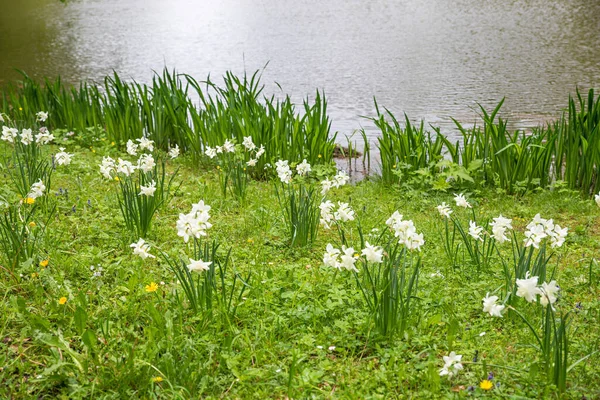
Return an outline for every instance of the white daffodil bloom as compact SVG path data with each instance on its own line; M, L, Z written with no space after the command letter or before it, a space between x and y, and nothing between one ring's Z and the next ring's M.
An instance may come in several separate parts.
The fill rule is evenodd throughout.
M465 208L472 208L472 207L468 202L462 193L461 194L455 195L454 199L456 203L457 206Z
M100 171L103 176L107 179L111 179L111 172L115 171L116 169L116 165L114 160L110 157L103 157L102 163L101 163L100 167Z
M516 283L518 287L516 294L517 296L522 297L529 302L535 302L538 295L543 294L538 286L538 277L536 276L529 278L529 272L527 272L525 279L517 279Z
M180 150L177 144L175 144L175 146L169 149L168 154L171 159L173 159L177 158L180 154Z
M325 266L329 266L335 268L340 268L340 263L338 259L340 252L340 250L335 248L330 244L329 243L326 247L326 251L323 258L323 263Z
M25 144L23 145L28 145L32 143L33 143L34 139L33 133L31 129L23 129L21 133L21 143Z
M554 229L551 233L551 247L553 248L560 247L564 244L566 237L568 233L568 229L567 227L563 228L562 229L560 225L556 224L555 226L554 224Z
M118 161L116 168L117 173L121 173L127 176L129 176L135 172L136 166L135 166L130 162L119 158Z
M206 271L210 270L210 266L213 262L205 262L201 260L202 259L196 260L190 259L190 264L187 265L188 270L192 272L192 271L199 272Z
M331 228L330 223L334 220L334 216L332 212L334 207L334 205L331 201L327 200L327 201L321 203L319 207L320 209L320 220L321 226L322 224L325 229L329 229Z
M29 194L26 196L29 198L35 199L44 195L44 191L46 190L46 187L42 180L37 181L39 182L34 183L31 187Z
M365 257L368 262L381 263L383 262L383 250L382 248L378 246L374 246L370 245L368 241L366 241L365 244L366 247L362 250L361 254L365 256Z
M338 209L334 214L334 216L336 220L344 222L354 220L354 212L350 207L348 203L338 202Z
M140 185L140 191L139 196L146 196L153 197L156 190L156 183L154 180L149 184L151 185L147 186Z
M338 188L348 183L350 179L350 178L345 172L340 170L333 178L332 180L333 184L334 187Z
M469 221L469 235L474 238L472 239L483 241L483 239L481 235L483 231L483 227L477 226L476 222L474 221Z
M446 376L451 377L456 374L463 369L463 365L461 363L462 355L458 355L453 351L447 356L443 357L444 362L444 366L439 372L439 376Z
M45 122L47 120L48 116L48 112L45 112L41 111L37 113L36 114L37 121L41 122Z
M524 234L526 238L524 241L524 246L527 247L532 246L535 248L539 248L539 243L540 245L542 239L548 236L547 235L544 226L541 224L537 224L530 227Z
M211 210L211 206L205 204L203 200L200 200L199 202L192 205L192 208L191 212L195 214L207 214Z
M36 142L40 145L45 145L50 143L55 139L54 135L49 133L47 130L42 128L39 133L35 136Z
M502 317L502 311L505 307L504 305L500 305L496 304L498 297L496 296L489 296L489 292L483 300L483 312L487 312L491 315L489 316Z
M226 140L222 147L225 152L230 153L234 152L235 150L235 146L231 141L227 140Z
M450 218L450 215L452 212L451 208L444 202L440 205L439 205L436 207L440 215L446 218Z
M217 155L216 149L209 146L207 146L205 151L205 155L212 159L213 158Z
M4 118L4 114L0 113L0 122L4 123L5 122Z
M493 222L489 223L492 228L492 236L497 242L501 244L505 242L510 242L510 240L506 234L507 230L512 229L512 220L504 217L501 214L498 218L493 218Z
M357 260L357 255L352 247L347 248L344 246L342 246L342 253L343 253L340 258L341 258L341 267L350 270L357 272L358 272L358 270L355 266L356 258Z
M296 170L299 175L304 176L308 175L309 174L311 170L311 165L305 160L307 159L303 159L302 163L301 163L296 166Z
M256 166L257 162L257 159L251 159L246 163L247 165L248 166L252 166L250 167Z
M423 234L417 234L415 231L414 233L408 236L404 240L404 244L408 250L415 250L420 251L421 248L424 244L425 243Z
M155 256L149 253L150 247L149 245L145 243L144 239L140 238L137 243L133 243L129 246L133 249L133 254L139 256L143 259L145 259L149 257L151 258L155 258Z
M55 160L58 165L70 165L73 154L68 153L64 151L66 149L62 147L58 149L60 150L55 156Z
M6 141L12 143L14 143L15 139L16 138L18 134L18 130L14 128L10 128L6 126L2 126L2 134L0 138L1 140Z
M212 227L212 224L207 221L210 219L209 211L211 207L207 205L202 201L200 201L192 206L192 211L187 214L180 214L176 226L178 236L182 237L186 243L188 242L190 237L201 238L199 237L207 235L206 231Z
M549 304L554 304L557 300L557 296L560 289L555 280L547 283L546 282L542 283L541 288L540 287L541 292L540 301L541 305L546 306Z
M133 156L137 156L137 152L139 147L137 144L135 144L131 139L127 141L126 145L127 153Z
M265 153L265 149L263 145L260 145L260 146L257 152L256 153L255 157L258 159L259 158Z
M321 193L323 195L325 195L333 186L333 182L330 180L326 178L325 180L321 181L322 188Z
M143 137L138 139L135 141L139 142L139 149L142 150L146 150L150 152L154 151L154 141L150 140L145 137Z
M245 148L250 151L254 150L256 147L256 145L254 144L251 136L247 136L246 138L245 136L242 143Z
M280 160L275 163L276 168L276 171L281 182L284 183L289 184L291 181L292 176L292 172L288 164L288 160Z
M137 168L141 169L144 172L149 172L153 170L156 165L155 161L151 154L143 154L139 157L138 161Z

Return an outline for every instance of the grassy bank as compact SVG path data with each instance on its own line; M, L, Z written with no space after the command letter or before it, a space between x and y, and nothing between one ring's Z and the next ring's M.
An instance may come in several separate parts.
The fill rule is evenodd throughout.
M265 173L267 180L247 180L243 197L222 179L237 168L252 175L239 148L229 156L203 157L201 164L194 155L165 159L166 177L174 181L144 238L155 258L134 255L130 244L138 242L138 232L128 228L119 207L125 175L112 171L107 180L98 169L105 156L136 161L104 135L94 139L57 130L53 139L73 155L70 165L57 165L58 145L40 146L41 159L55 158L45 192L29 205L10 178L18 168L11 160L16 144L0 143L4 159L2 191L4 216L17 209L14 226L25 226L32 251L12 265L6 251L2 253L2 343L1 396L7 398L313 398L461 398L465 397L590 398L600 397L600 362L599 267L595 262L599 249L599 206L564 184L518 196L476 186L465 194L471 209L455 205L453 193L388 185L376 178L351 185L340 185L321 195L322 181L336 174L327 167L315 168L304 178L295 172L288 187L279 180L286 168ZM384 247L398 242L385 222L397 210L412 222L425 241L420 250L407 251L401 264L418 277L405 309L374 311L361 288L370 287L365 272L374 271L361 252L365 241ZM561 288L553 310L542 306L541 294L533 304L514 293L517 276L505 273L514 267L513 246L523 243L527 223L538 213L569 229L564 246L551 248L547 237L534 254L546 249L545 281L556 280ZM316 201L346 202L355 213L352 221L338 216L328 229L318 224L316 237L304 246L294 245L284 211L289 204L281 200L282 189L301 186L316 189ZM467 237L463 242L456 227L466 228L473 219L489 233L482 234L489 246L492 235L489 222L500 214L513 220L512 243L496 243L487 262L478 262L470 255L468 245L484 246L483 242ZM215 255L194 248L194 237L186 244L176 229L178 219L202 199L209 206L211 228L195 243L220 243ZM323 254L329 242L336 248L353 245L357 255L351 254L358 272L324 265ZM185 289L185 268L177 269L177 263L188 264L199 255L213 261L214 271L190 271L191 281L202 287L195 307ZM558 327L566 320L566 355L551 345L562 342L557 329L542 333L545 315ZM505 307L499 318L482 311L482 298L496 294ZM450 365L451 377L440 373L450 352L462 355L462 371ZM552 359L546 359L532 330L548 339ZM450 204L452 219L444 218L435 208L443 202ZM399 319L381 330L381 315ZM548 369L566 372L565 380L556 379ZM158 161L167 154L155 149L152 156ZM381 297L389 286L373 289ZM533 325L529 328L517 312ZM210 272L215 280L206 285ZM445 232L456 237L450 243Z

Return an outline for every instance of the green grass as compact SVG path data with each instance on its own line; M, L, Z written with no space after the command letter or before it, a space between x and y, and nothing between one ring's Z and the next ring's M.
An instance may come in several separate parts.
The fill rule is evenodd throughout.
M74 153L72 165L55 169L48 193L48 205L56 204L56 212L46 224L46 211L34 215L46 230L38 246L35 262L21 262L12 278L4 263L1 269L0 398L424 398L500 397L557 398L560 390L549 383L539 364L535 337L517 315L509 313L499 320L482 313L481 298L505 286L502 262L495 256L478 270L466 255L455 266L444 251L443 224L435 208L444 200L454 208L453 216L469 223L470 211L456 208L451 195L440 191L400 189L373 179L329 191L328 200L350 202L366 235L398 209L425 237L416 291L411 299L411 316L401 335L380 336L353 274L321 266L326 243L337 243L337 232L320 229L312 247L290 247L288 232L272 182L250 181L244 203L222 195L217 170L210 165L200 168L191 155L167 162L168 174L178 171L173 183L173 199L155 214L151 230L146 238L156 259L142 259L132 256L130 234L118 209L119 182L105 180L97 170L103 155L127 158L101 136L91 147L85 132L67 140L68 151ZM478 189L466 194L482 221L501 214L512 219L521 239L525 226L537 212L569 228L568 240L553 259L562 295L556 305L558 312L568 313L568 364L594 353L567 373L565 398L600 397L600 346L599 268L592 259L600 254L600 209L577 191L558 185L552 190L535 190L520 196L500 195L493 189ZM212 318L191 307L171 266L160 255L163 251L175 261L193 254L177 235L175 225L180 213L186 213L200 198L212 207L208 243L216 239L221 246L209 257L223 261L224 278L214 271L215 304ZM463 355L464 370L451 380L439 376L443 356L452 351ZM540 310L518 298L512 305L532 321L539 321ZM7 178L0 185L0 194L10 203L18 202L18 196ZM231 295L234 278L250 276L242 297ZM359 239L356 223L345 224L346 240L355 244ZM494 391L483 393L478 382L493 373ZM144 290L152 281L159 285L155 293ZM45 258L50 262L45 268L36 264ZM509 258L510 246L500 251ZM241 282L237 279L235 293L239 293Z

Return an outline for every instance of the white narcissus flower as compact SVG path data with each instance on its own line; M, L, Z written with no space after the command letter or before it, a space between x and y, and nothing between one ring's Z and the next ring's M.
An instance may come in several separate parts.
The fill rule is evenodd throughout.
M323 263L325 266L329 266L335 268L340 268L340 264L338 259L340 252L340 250L335 248L330 244L329 243L326 247L326 251L323 258Z
M536 276L529 278L529 272L527 272L525 278L526 279L517 279L516 282L518 289L516 293L517 296L522 297L528 302L532 302L536 301L537 295L543 294L538 286L538 277Z
M118 161L116 168L117 173L121 173L127 176L129 176L135 172L136 166L135 166L130 162L119 158Z
M154 141L147 139L149 138L143 137L136 140L137 141L139 142L139 148L142 150L146 150L150 152L152 152L154 149Z
M338 209L334 214L334 216L336 220L344 222L354 220L354 212L350 207L348 203L338 202Z
M539 244L541 243L541 240L547 237L544 226L541 224L535 224L528 229L524 234L526 238L524 241L524 246L527 247L532 246L535 248L539 248Z
M355 266L356 258L357 260L358 256L355 252L355 250L351 247L347 248L344 246L342 246L341 264L341 267L346 268L344 269L351 270L357 272L358 272L358 270Z
M421 248L424 244L425 243L423 234L416 234L416 232L414 233L409 236L404 240L404 244L408 250L415 250L420 251Z
M276 171L281 182L284 183L288 184L291 182L292 176L292 172L288 164L288 160L280 160L275 163L276 168Z
M140 147L136 144L131 140L131 139L127 141L126 145L127 153L133 156L135 156L137 155L138 147Z
M440 215L446 218L450 218L450 215L452 212L451 208L444 202L442 202L442 204L436 207Z
M213 158L217 155L217 152L215 148L211 148L210 146L207 146L205 151L205 155L212 159Z
M484 241L481 235L483 231L483 227L477 226L476 222L474 221L469 221L469 235L475 239L476 240Z
M149 245L145 243L144 239L140 238L137 243L133 243L129 246L133 249L133 254L139 256L143 259L145 259L149 257L151 258L155 258L155 256L149 253L150 247Z
M155 161L151 154L142 154L139 158L137 167L143 171L144 172L149 172L153 170L156 165Z
M260 145L260 146L257 152L256 153L255 157L258 159L259 158L265 153L265 149L263 145Z
M492 228L492 236L497 242L501 244L505 242L510 242L510 239L506 235L507 230L512 229L512 220L504 217L501 214L498 218L493 218L493 222L489 223Z
M333 182L330 180L326 178L325 180L321 181L322 189L321 194L324 195L333 187Z
M175 144L175 146L169 149L168 154L171 159L173 159L177 158L180 154L180 150L177 144Z
M439 376L446 376L451 377L456 374L463 369L463 365L461 363L462 355L458 355L453 351L447 356L443 357L444 362L444 366L439 372Z
M148 196L153 197L156 190L156 183L154 180L149 184L151 185L147 186L140 185L140 191L139 196Z
M2 134L0 138L1 140L13 143L18 134L18 130L14 128L10 128L6 126L2 126Z
M600 191L599 193L595 195L595 201L598 207L600 207Z
M247 136L246 138L245 136L242 143L245 148L250 151L254 150L256 147L256 145L254 144L251 136Z
M33 133L31 129L23 129L21 133L21 143L25 144L23 145L28 145L32 143L34 140Z
M201 260L202 259L196 260L190 259L190 264L187 265L187 267L190 272L194 271L197 272L208 271L212 262L205 262Z
M37 113L36 112L37 121L41 122L45 122L47 120L48 116L48 112L45 112L41 111Z
M55 155L55 160L58 165L70 165L73 154L68 153L64 151L66 149L62 147L58 149L61 151L59 152Z
M366 242L365 243L366 248L362 250L361 254L365 256L365 257L368 262L381 263L383 262L383 250L382 248L378 246L374 246L370 245L368 241Z
M48 144L54 140L55 139L54 135L49 133L46 128L41 128L39 133L35 136L36 142L40 145L44 145Z
M504 305L500 305L496 304L498 297L496 296L489 296L489 292L483 300L483 312L487 312L491 315L489 316L502 317L502 311L505 307Z
M557 296L560 289L555 280L547 283L546 282L542 283L541 288L540 287L541 293L540 302L543 306L547 306L549 304L554 304L557 300Z
M250 159L247 163L246 162L247 166L252 166L252 167L256 165L257 161L257 159Z
M5 122L4 118L4 114L0 113L0 122L4 123Z
M211 218L208 211L212 208L200 201L192 206L192 211L187 214L180 214L176 226L178 236L182 237L186 243L188 242L190 237L201 238L199 237L207 235L206 230L212 227L212 224L207 221Z
M231 141L227 140L226 140L222 147L225 152L230 153L235 151L235 146Z
M462 193L461 194L455 195L454 199L456 203L457 206L465 208L472 208Z
M116 167L115 161L110 157L103 157L102 163L101 163L100 167L100 171L103 176L107 179L111 179L111 172L115 171Z
M46 187L42 180L37 181L39 182L34 183L31 187L29 194L26 196L29 198L35 199L44 195L44 191L46 190Z
M307 159L303 159L302 163L298 164L296 168L298 174L302 176L308 175L309 172L310 174L311 168L310 164L305 160Z
M331 201L327 200L327 201L321 203L319 207L320 209L320 222L326 230L331 228L330 223L334 220L334 216L332 212L334 207L334 205Z
M333 184L334 187L338 188L348 183L350 179L350 178L344 171L340 170L333 178L332 180Z
M567 227L563 228L562 229L560 225L556 224L555 226L554 224L554 230L550 233L551 239L551 247L553 248L560 247L564 244L566 237L568 233L568 229Z

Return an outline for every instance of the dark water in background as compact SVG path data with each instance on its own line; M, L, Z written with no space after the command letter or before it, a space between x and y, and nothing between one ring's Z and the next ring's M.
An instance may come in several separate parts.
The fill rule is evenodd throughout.
M277 93L276 80L297 102L319 88L326 91L334 129L344 135L364 126L371 136L375 134L371 124L359 116L374 114L373 97L400 117L404 111L414 120L423 119L450 135L456 134L450 116L469 124L476 120L476 102L492 108L502 97L506 97L502 116L508 117L513 128L527 128L558 116L577 86L584 89L600 85L600 1L524 0L520 1L450 0L359 1L355 0L258 0L79 0L65 6L56 0L0 0L0 84L19 77L12 68L17 67L36 77L60 75L65 82L76 83L82 80L99 80L114 69L125 76L142 82L151 80L152 71L167 66L203 79L210 73L214 81L229 69L239 73L260 69L268 62L263 78L268 93Z

